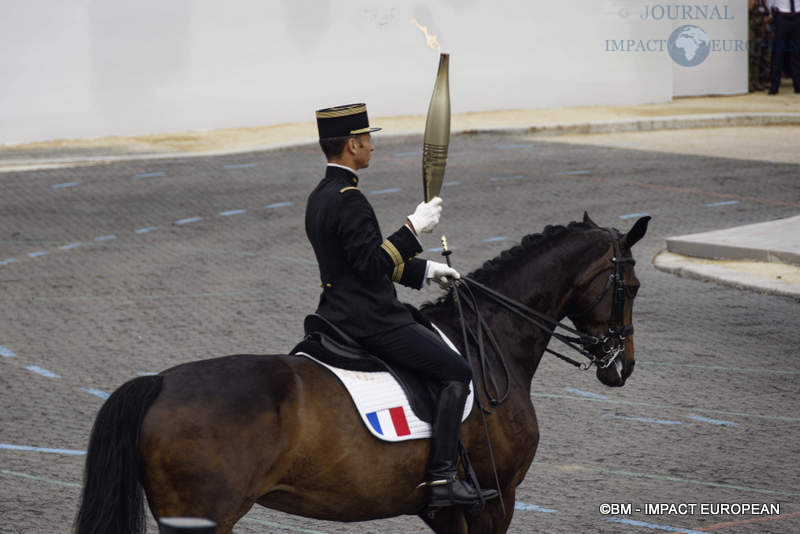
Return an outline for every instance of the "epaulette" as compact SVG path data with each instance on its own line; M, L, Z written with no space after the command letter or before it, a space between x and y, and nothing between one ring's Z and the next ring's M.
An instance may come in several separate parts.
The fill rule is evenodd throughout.
M350 186L348 187L343 188L338 192L341 194L347 191L352 190L358 190L358 187Z

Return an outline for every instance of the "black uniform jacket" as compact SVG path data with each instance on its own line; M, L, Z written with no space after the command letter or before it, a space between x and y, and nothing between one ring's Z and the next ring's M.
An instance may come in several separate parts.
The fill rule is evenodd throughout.
M306 232L314 249L319 267L323 290L317 312L355 338L370 336L413 323L414 319L404 305L398 301L393 281L417 289L422 288L427 261L413 257L422 251L420 243L408 227L404 226L384 240L375 213L363 193L357 188L358 178L354 173L340 167L328 166L324 178L309 196L306 209Z

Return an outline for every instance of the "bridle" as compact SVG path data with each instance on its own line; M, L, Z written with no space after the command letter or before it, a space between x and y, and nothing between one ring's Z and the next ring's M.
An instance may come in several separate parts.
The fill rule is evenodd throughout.
M599 339L597 344L601 346L603 354L601 358L590 358L589 365L593 364L601 368L605 368L611 365L624 350L626 338L633 334L634 328L632 324L625 324L624 310L626 294L629 292L624 279L623 265L627 263L635 265L635 259L631 257L622 257L619 242L619 237L615 228L605 229L612 235L613 253L611 260L614 270L607 280L603 289L591 305L579 313L569 315L570 320L576 324L575 319L586 314L597 306L605 297L608 292L612 291L611 313L607 333Z

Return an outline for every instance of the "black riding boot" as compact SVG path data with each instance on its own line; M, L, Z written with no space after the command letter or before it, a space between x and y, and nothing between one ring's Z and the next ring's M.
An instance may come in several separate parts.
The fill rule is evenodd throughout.
M430 490L428 508L437 508L455 505L470 505L480 502L482 496L485 501L497 497L497 491L490 489L477 489L471 484L459 478L457 468L457 457L461 420L465 401L468 395L468 385L461 382L454 381L446 383L439 394L435 417L432 427L432 440L430 457L427 473Z

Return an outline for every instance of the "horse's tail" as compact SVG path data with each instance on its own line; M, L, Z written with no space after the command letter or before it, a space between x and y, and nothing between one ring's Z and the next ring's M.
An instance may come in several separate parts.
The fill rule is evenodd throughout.
M113 393L102 406L96 418L90 438L85 467L82 499L75 523L75 534L102 534L115 533L138 534L145 532L143 488L140 483L141 466L138 448L140 429L144 418L150 406L160 392L163 378L157 375L138 377L124 384Z

